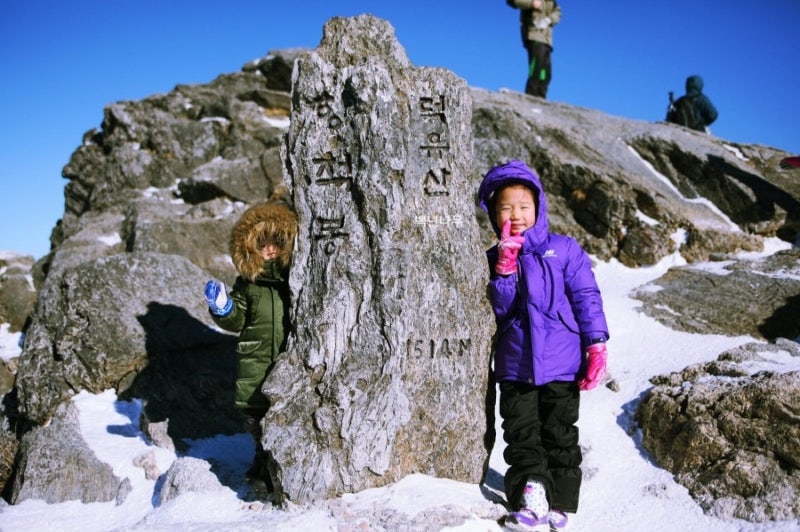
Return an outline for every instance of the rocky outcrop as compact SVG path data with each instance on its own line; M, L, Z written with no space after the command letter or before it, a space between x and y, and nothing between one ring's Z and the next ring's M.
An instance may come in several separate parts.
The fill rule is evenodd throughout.
M746 335L773 340L780 338L796 339L800 336L800 251L794 248L763 258L748 260L720 260L711 263L672 268L663 276L639 288L633 296L643 302L642 311L673 329L705 334Z
M514 158L525 160L540 173L551 206L551 230L575 236L589 252L603 259L614 257L629 266L650 265L678 249L690 262L706 260L712 255L763 248L761 238L776 235L792 243L800 227L800 183L780 171L778 163L784 152L761 146L740 145L667 124L656 124L610 116L598 111L528 97L515 93L497 93L473 88L473 124L476 167L476 179L494 163ZM487 227L487 240L494 238Z
M76 408L70 402L59 406L50 424L35 431L28 432L20 442L20 459L15 468L15 475L9 498L12 505L28 499L36 499L51 503L61 502L67 500L79 500L84 503L116 500L121 503L131 483L127 479L121 480L114 475L111 466L100 461L88 447L81 436Z
M241 422L230 401L235 371L234 337L215 330L203 303L202 286L212 276L232 284L235 272L227 252L231 225L249 204L285 192L280 155L281 138L289 123L290 66L301 50L273 53L244 67L241 73L222 75L205 86L177 86L174 91L138 101L120 102L107 107L101 129L89 131L63 171L69 182L65 190L65 214L52 232L53 251L32 268L39 295L28 336L28 347L19 359L16 384L3 409L2 457L16 454L15 433L32 441L17 454L17 465L37 458L43 439L35 437L44 423L77 392L115 389L121 398L140 397L144 405L141 426L154 442L168 448L181 448L183 439L241 431ZM17 311L12 321L23 320L29 312ZM3 279L17 282L8 268ZM3 473L0 485L10 477ZM19 482L35 482L28 476Z
M291 76L286 68L301 51L291 50L269 55L245 66L242 72L222 75L206 85L178 85L173 91L137 101L116 102L105 109L101 128L85 133L83 143L74 153L62 172L69 182L65 188L65 213L51 235L53 251L39 262L45 274L96 258L124 252L150 251L187 257L200 267L231 282L235 272L227 256L227 241L232 223L249 203L260 201L284 190L280 152L281 139L289 123L290 98L286 88Z
M11 332L17 332L22 330L33 309L36 296L36 292L31 271L34 263L33 257L6 252L0 252L0 324L7 323Z
M98 393L111 388L144 398L146 413L151 420L169 419L175 435L199 437L238 430L238 424L228 421L216 412L232 413L230 402L232 391L200 399L203 388L228 389L235 373L230 337L214 331L202 299L197 293L208 275L181 256L151 253L125 253L90 261L53 275L42 291L17 374L17 387L20 414L37 425L45 423L57 408L80 389Z
M165 474L163 483L159 492L158 504L163 505L185 493L198 492L209 492L222 491L223 487L219 480L210 470L211 466L207 461L190 457L183 457L175 460Z
M756 522L791 519L800 514L800 424L797 419L800 408L800 349L797 344L785 340L774 344L750 344L722 353L716 361L689 367L680 372L652 378L653 386L639 406L635 416L643 435L642 444L662 466L673 472L677 481L686 486L705 511L723 518L734 517Z

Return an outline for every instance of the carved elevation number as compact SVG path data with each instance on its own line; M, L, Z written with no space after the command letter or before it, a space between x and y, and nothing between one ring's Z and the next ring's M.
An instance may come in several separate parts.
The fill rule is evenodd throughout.
M452 339L444 338L442 339L431 339L427 340L419 339L409 339L407 345L409 357L427 357L432 359L439 358L453 359L455 357L461 357L470 354L471 346L471 339Z

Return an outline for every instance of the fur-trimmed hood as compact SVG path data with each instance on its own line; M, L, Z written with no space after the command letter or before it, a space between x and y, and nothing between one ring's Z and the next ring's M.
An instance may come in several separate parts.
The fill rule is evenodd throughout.
M264 263L261 251L267 244L273 244L281 250L276 258L277 264L281 270L287 269L290 263L295 239L297 232L297 214L282 201L269 201L257 204L247 209L233 227L230 242L230 252L234 265L241 276L249 281L253 282L262 270Z

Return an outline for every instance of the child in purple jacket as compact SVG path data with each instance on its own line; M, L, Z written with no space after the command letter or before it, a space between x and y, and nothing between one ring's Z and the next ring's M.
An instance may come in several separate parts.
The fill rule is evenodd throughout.
M494 369L500 392L500 412L506 445L504 457L509 466L505 479L505 491L511 511L504 521L507 527L519 530L546 530L565 527L568 513L577 512L581 475L581 452L578 441L579 392L593 388L605 377L608 331L601 295L587 254L573 238L549 232L545 194L538 176L522 161L513 161L490 169L478 190L479 204L488 214L500 242L487 251L490 270L489 293L497 324L494 352Z

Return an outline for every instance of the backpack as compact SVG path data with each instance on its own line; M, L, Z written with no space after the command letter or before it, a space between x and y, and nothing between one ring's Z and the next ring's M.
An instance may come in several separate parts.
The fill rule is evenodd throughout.
M670 101L666 117L666 121L670 123L674 123L694 130L703 131L705 128L695 108L693 97L682 96L675 100L673 92L669 92L669 99Z

